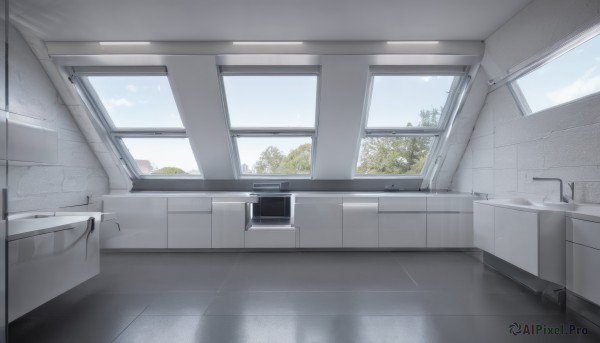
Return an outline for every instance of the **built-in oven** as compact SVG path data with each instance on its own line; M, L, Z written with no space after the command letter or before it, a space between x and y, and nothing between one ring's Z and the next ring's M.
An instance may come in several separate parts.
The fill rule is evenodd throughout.
M265 183L255 184L253 188L255 192L251 194L258 199L250 204L247 210L248 222L249 227L274 226L291 226L292 202L292 194L281 191L286 188L287 183L281 183Z

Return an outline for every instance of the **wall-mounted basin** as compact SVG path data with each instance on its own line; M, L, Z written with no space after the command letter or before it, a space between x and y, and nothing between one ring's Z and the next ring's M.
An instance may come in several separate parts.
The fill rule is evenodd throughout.
M517 208L525 208L531 210L539 210L562 211L573 211L577 209L578 205L574 203L554 202L538 202L532 201L528 199L522 198L513 198L509 199L494 199L489 201L497 205L510 207Z

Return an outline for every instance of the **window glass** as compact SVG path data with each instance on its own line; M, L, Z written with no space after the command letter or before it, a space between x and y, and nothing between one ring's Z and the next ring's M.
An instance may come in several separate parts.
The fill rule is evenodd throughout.
M531 112L533 113L565 103L600 91L600 35L591 39L547 63L541 67L519 78L516 82L520 89Z
M312 141L311 137L239 137L236 139L241 165L241 174L248 174L264 175L275 174L287 174L291 175L300 174L310 174L311 170L311 157Z
M87 76L89 81L113 123L116 128L184 128L173 96L167 76Z
M223 80L228 112L231 128L271 128L275 127L288 128L314 128L316 115L317 75L295 75L291 76L275 75L261 76L239 75L224 75Z
M448 99L456 76L422 75L374 75L373 80L372 91L369 108L367 124L367 128L390 128L415 127L438 127L440 123L440 117Z
M359 157L357 165L356 174L363 175L390 175L421 174L423 168L427 160L434 138L429 136L419 136L411 137L407 136L399 137L378 137L370 136L362 139Z
M122 138L123 142L133 158L141 174L148 175L175 176L196 175L200 175L199 169L190 146L189 138Z

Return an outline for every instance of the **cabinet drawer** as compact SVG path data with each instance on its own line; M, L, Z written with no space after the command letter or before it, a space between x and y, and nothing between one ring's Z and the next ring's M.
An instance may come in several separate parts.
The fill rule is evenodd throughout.
M196 198L194 197L179 197L175 198L168 198L168 212L211 212L212 203L211 198L201 197Z
M567 218L567 240L576 243L582 244L596 249L600 249L600 223L593 222L577 219L571 218Z
M245 231L245 248L294 248L296 244L295 245L296 234L295 230L252 229Z
M434 212L473 212L473 203L476 198L470 197L427 197L427 211Z
M600 250L595 249L573 243L567 242L567 289L596 304L600 304L600 273L596 272L600 263Z
M425 197L387 197L383 198L379 198L379 212L424 212L427 210Z

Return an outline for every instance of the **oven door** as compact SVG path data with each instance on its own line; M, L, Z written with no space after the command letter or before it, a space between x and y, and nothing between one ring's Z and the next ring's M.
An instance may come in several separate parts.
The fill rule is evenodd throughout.
M252 204L252 226L267 226L274 225L279 226L286 225L290 225L291 209L291 197L288 195L275 195L272 194L268 195L259 195L257 202Z

